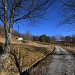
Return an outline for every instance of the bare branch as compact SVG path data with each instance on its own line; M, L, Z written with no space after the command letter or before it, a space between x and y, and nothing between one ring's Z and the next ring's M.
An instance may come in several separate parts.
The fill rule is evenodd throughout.
M63 13L62 14L64 15L62 15L64 18L64 20L58 25L62 24L60 25L65 24L71 24L75 23L75 0L67 0L65 1L61 0L61 1L65 6L63 9ZM66 3L66 1L67 1L67 2ZM66 6L67 6L67 7L66 8Z
M62 0L61 1L62 3L67 6L71 7L75 7L75 5L66 3Z
M15 20L14 21L14 22L18 21L22 19L26 19L29 18L30 14L37 10L39 8L46 4L46 3L50 1L48 0L47 0L41 4L32 10L28 13L23 16L22 17Z
M0 16L0 19L4 25L4 22Z

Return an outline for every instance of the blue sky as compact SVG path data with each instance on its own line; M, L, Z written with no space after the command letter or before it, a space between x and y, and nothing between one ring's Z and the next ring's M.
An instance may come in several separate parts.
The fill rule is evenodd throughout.
M45 34L49 36L58 35L63 35L63 36L75 34L75 31L72 31L71 28L71 27L70 27L67 25L58 26L59 23L62 22L63 18L64 19L61 15L60 11L61 11L63 5L60 3L56 3L50 8L49 8L45 15L45 18L44 16L45 19L40 19L39 23L35 26L29 25L25 22L20 21L24 24L24 26L20 24L22 23L19 23L19 32L24 33L27 31L30 31L31 34L36 35L40 35ZM14 27L15 28L13 29L18 30L18 27L15 22ZM73 26L72 28L73 29Z

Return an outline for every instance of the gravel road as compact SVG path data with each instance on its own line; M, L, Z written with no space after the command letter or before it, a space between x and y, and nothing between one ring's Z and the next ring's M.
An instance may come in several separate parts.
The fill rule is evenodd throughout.
M66 50L58 46L54 47L56 48L52 55L51 54L52 58L52 59L47 66L44 67L44 66L41 68L42 70L41 69L42 73L41 72L38 74L37 74L36 73L32 75L36 75L75 75L75 55L73 54L72 54ZM40 71L38 70L40 69L36 70L36 71ZM49 59L48 58L48 60L49 60ZM43 64L43 63L42 62L42 64Z

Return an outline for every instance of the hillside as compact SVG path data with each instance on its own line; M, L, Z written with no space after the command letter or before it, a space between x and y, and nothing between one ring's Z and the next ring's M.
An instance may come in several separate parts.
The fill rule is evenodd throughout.
M19 42L14 35L13 37L12 35L11 43L15 43L15 44L19 43ZM4 35L0 35L0 42L4 43L5 42L5 38Z
M13 43L18 43L20 42L16 39L19 33L17 31L13 30L11 41ZM4 29L3 26L0 26L0 42L4 43L5 41Z

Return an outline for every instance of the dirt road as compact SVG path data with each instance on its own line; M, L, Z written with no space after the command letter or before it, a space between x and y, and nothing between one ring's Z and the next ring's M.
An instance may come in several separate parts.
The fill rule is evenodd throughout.
M49 61L49 64L45 66L44 65L41 69L41 72L38 74L39 73L35 73L35 75L71 75L75 75L75 55L73 54L71 54L71 53L64 49L59 47L60 46L56 46L56 48L53 54L52 53L52 58L51 62ZM38 70L35 70L39 72L40 69L35 68ZM46 60L44 61L48 61L50 59ZM42 62L42 64L43 64L43 63ZM34 74L33 74L33 75L34 75Z

